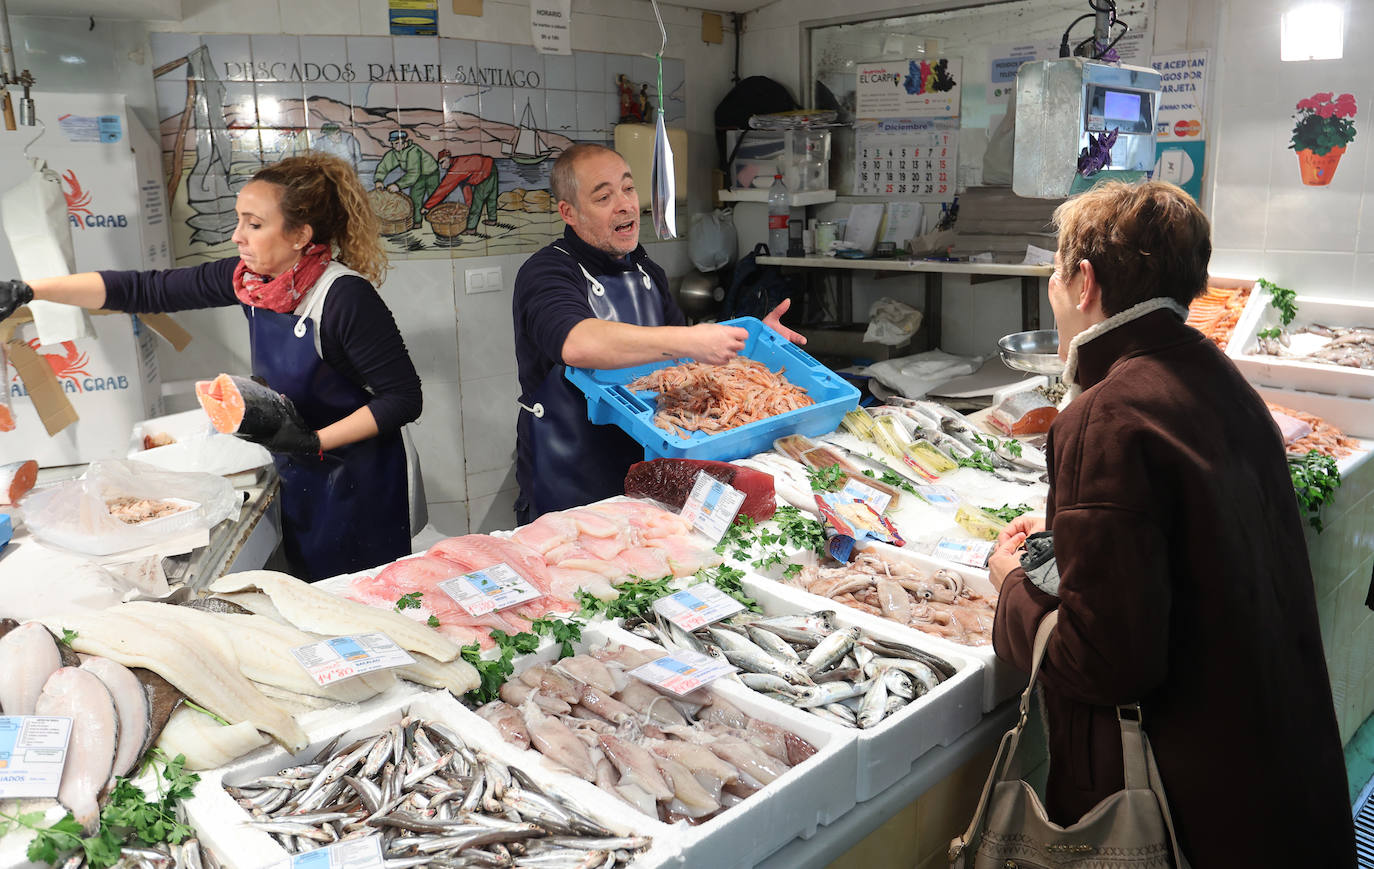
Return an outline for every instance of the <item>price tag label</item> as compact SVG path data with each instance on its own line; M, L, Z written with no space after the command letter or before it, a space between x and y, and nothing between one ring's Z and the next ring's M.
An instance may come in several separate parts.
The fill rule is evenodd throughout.
M951 512L958 511L959 497L955 491L947 486L931 485L915 486L918 495L930 505L944 511Z
M55 797L58 792L72 726L72 718L52 716L0 716L0 798Z
M415 659L382 632L351 636L342 636L294 648L290 651L298 662L321 687L349 678L383 669L414 663Z
M936 545L933 552L934 556L977 568L986 568L988 559L995 548L995 541L947 538L942 538Z
M728 662L689 650L678 650L671 655L663 657L630 671L631 675L679 695L685 694L737 670Z
M384 865L380 836L371 836L366 838L343 841L324 847L294 855L289 859L270 864L263 869L381 869Z
M849 479L841 491L843 495L856 501L869 504L876 513L884 513L892 497L887 493L866 485L854 479Z
M500 563L491 567L458 576L439 583L439 587L472 616L481 616L499 610L506 609L544 596L540 590L529 583L506 563Z
M653 604L653 609L681 628L690 632L744 610L743 604L708 583L702 583L656 600Z
M743 493L711 477L704 472L699 472L680 514L686 520L698 531L713 541L718 542L732 523L745 499Z

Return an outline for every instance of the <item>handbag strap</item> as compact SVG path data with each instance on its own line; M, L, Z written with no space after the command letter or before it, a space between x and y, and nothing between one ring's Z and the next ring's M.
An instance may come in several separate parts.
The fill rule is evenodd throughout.
M972 842L986 812L994 785L1008 775L1028 719L1030 702L1049 639L1058 621L1058 610L1045 614L1037 628L1032 654L1032 666L1027 686L1020 697L1018 722L1003 737L968 828L962 835L951 841L948 857L952 864ZM1148 739L1142 728L1139 703L1117 707L1123 750L1124 787L1135 789L1148 788L1155 794L1169 837L1176 869L1187 869L1188 865L1183 858L1168 803Z
M1038 626L1032 653L1032 666L1028 683L1020 698L1018 721L1003 737L968 828L962 835L951 841L948 857L951 863L955 862L973 840L975 833L980 827L988 806L994 785L1004 777L1017 750L1020 738L1028 721L1029 708L1038 674L1050 636L1058 621L1058 610L1045 614Z

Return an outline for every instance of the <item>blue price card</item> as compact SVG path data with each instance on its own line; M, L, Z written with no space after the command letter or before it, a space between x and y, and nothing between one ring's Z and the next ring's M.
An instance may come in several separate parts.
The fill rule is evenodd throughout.
M336 637L290 649L292 655L319 685L324 686L345 679L379 670L413 663L415 659L382 632Z
M698 475L680 513L695 529L713 541L719 541L734 520L745 499L743 493L713 478L701 470Z
M543 596L542 591L533 585L506 563L500 563L481 570L459 575L439 583L439 587L472 616L479 616L516 606Z
M740 612L744 609L743 604L708 583L702 583L685 590L657 599L652 606L656 611L679 627L689 632Z
M728 662L692 651L682 649L630 671L630 675L679 695L686 694L723 676L736 671Z
M0 716L0 799L42 797L55 797L58 792L72 726L72 718L55 716Z

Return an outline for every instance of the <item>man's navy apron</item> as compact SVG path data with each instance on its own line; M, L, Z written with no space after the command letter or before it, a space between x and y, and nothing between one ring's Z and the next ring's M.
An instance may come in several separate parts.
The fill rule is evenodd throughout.
M281 482L280 498L284 554L295 576L310 581L371 568L409 554L411 534L407 488L407 465L400 431L394 431L315 455L272 454ZM308 426L317 431L366 405L372 396L322 360L318 347L316 321L331 283L341 275L358 273L332 262L299 306L300 316L249 307L248 312L253 372L291 400Z
M623 493L624 477L630 465L645 458L643 447L614 425L594 425L588 420L586 396L565 377L565 365L555 364L533 394L521 396L518 429L517 476L521 494L516 504L517 522L526 524L544 513L572 508ZM587 298L597 319L643 326L663 326L665 321L662 297L641 265L633 271L593 276L581 262L577 263L587 281ZM575 259L572 254L555 243L555 248Z

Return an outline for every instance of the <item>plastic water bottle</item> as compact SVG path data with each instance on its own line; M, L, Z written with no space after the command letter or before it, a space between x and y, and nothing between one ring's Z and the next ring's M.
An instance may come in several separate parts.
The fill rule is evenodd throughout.
M769 189L768 202L768 247L771 256L785 256L788 250L789 238L790 196L781 174L775 174L773 183Z

